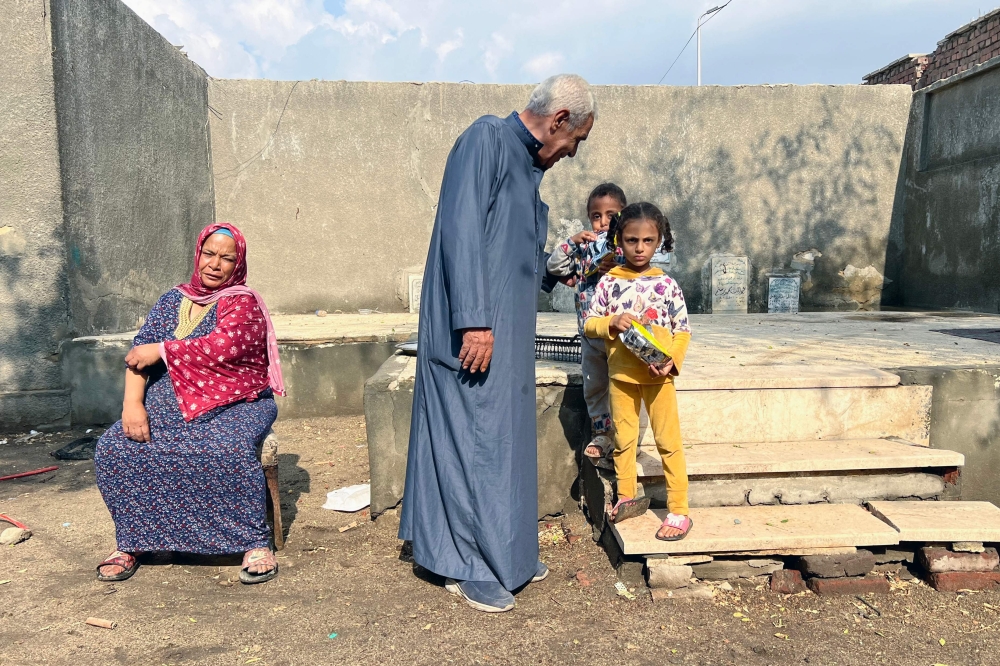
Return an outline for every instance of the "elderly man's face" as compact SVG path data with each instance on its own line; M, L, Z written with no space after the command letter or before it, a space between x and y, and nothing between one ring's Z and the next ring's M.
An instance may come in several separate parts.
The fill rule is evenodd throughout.
M583 124L575 128L570 128L569 117L569 111L561 110L550 117L546 135L543 141L544 145L538 156L543 168L548 169L564 157L574 157L581 142L586 140L594 123L594 119L591 115Z

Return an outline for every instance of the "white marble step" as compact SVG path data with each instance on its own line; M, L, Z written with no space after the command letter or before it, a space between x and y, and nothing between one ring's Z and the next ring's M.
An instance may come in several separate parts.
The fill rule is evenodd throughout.
M987 501L953 501L939 502L917 501L878 501L867 504L872 513L897 530L901 541L922 542L1000 542L1000 509Z
M690 513L693 523L692 531L682 541L668 542L657 540L655 534L666 515L666 510L650 510L644 515L616 524L607 523L625 555L713 553L893 545L899 543L900 535L896 530L861 507L849 504L811 504L791 506L757 506L694 508Z
M682 432L685 443L728 443L897 438L924 446L928 444L932 386L908 386L816 388L766 388L735 390L684 390L676 392ZM640 445L655 446L644 412L640 420Z
M964 456L957 452L914 445L906 442L881 439L853 439L845 440L740 443L736 444L695 444L684 447L688 476L765 474L957 467L964 465ZM643 446L639 450L637 456L638 475L642 477L663 477L661 459L655 448Z

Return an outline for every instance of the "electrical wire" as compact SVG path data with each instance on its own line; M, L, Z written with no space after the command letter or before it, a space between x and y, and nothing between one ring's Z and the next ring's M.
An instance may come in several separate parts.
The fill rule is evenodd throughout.
M661 84L672 69L697 33L699 27L696 27L696 30L691 34L679 53L658 82L657 85ZM705 25L719 14L726 7L734 0L728 0L728 1L711 14L705 22L700 24L701 27Z

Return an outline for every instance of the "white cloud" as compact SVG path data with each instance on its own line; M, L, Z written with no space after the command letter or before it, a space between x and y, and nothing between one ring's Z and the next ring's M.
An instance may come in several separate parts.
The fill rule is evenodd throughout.
M484 66L491 76L495 74L502 60L514 52L514 46L512 42L499 32L494 32L490 37L489 41L482 47Z
M523 69L537 79L541 80L560 72L563 64L565 60L565 56L559 52L545 52L529 60L523 65Z
M450 53L458 49L463 45L464 39L464 34L462 28L457 28L455 31L455 38L441 43L435 49L435 53L437 54L439 61L443 62Z

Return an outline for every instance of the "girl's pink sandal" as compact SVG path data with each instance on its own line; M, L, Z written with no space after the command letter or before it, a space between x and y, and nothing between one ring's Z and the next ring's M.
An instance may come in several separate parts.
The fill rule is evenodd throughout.
M688 515L680 515L668 513L666 519L662 522L655 535L656 539L669 542L682 540L687 536L693 526L693 521ZM661 537L659 533L664 526L675 529L682 530L682 533L669 537Z

